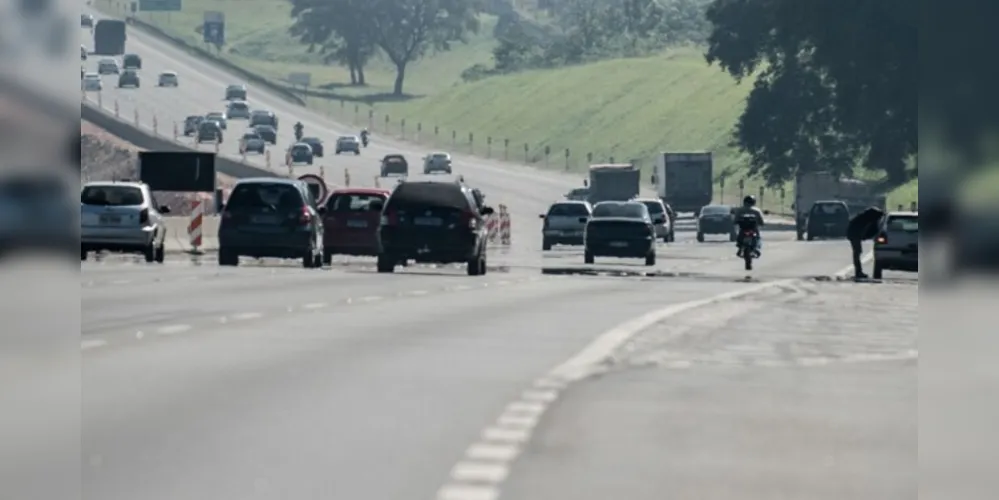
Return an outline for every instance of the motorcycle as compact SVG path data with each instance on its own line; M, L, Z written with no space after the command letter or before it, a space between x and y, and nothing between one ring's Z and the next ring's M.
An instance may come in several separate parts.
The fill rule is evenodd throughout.
M361 135L362 147L367 147L369 142L368 136L367 134L363 134Z
M759 236L757 232L752 230L747 230L742 233L740 253L744 260L746 271L752 270L753 266L752 259L759 258L760 255L758 247L759 239L758 241Z

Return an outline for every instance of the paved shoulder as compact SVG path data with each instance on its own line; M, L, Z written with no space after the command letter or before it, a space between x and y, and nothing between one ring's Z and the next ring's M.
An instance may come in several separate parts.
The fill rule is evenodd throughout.
M916 379L917 285L799 283L681 314L638 335L617 352L611 373L570 388L537 428L535 441L525 449L502 490L502 498L524 500L564 498L601 500L622 497L631 499L696 498L747 500L782 498L835 499L914 499L917 490Z

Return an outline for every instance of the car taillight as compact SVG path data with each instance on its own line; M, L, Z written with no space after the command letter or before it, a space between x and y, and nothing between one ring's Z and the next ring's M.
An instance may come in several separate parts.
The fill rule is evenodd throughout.
M139 216L139 220L140 224L144 225L148 224L149 220L149 210L147 209L142 209L140 212Z
M392 211L393 212L385 212L381 217L381 225L388 226L393 226L398 224L399 220L398 216L396 212Z
M875 241L876 244L886 244L887 242L887 238L886 234L882 233L883 234L878 235Z
M303 206L300 213L299 218L299 223L304 225L310 223L312 220L312 215L310 211L308 206Z
M466 223L468 228L473 230L477 229L478 225L478 218L474 213L468 212L464 214L464 218L467 222Z

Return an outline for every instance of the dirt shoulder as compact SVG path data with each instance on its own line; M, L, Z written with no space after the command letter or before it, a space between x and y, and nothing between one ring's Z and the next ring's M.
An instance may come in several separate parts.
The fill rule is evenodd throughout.
M117 178L137 178L137 153L143 149L122 139L91 123L81 121L81 181L109 180ZM206 194L200 194L169 192L157 192L156 196L159 202L170 207L172 215L186 215L190 213L191 202L196 199L210 202L212 197ZM218 184L227 194L235 182L236 178L218 173Z

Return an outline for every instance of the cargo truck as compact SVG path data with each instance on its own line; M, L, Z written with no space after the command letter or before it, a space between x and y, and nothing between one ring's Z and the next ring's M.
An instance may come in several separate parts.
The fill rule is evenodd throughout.
M664 152L659 154L655 172L651 181L656 185L657 196L673 208L674 212L693 212L697 217L701 208L711 204L713 196L713 163L712 152L674 153Z
M638 197L640 190L641 176L640 169L631 164L599 164L590 166L589 170L588 195L588 201L593 204L603 201L626 201Z
M93 49L93 53L99 55L115 56L124 54L126 41L127 37L126 32L126 25L124 21L111 19L102 19L96 23L93 34L94 42Z
M807 231L808 217L812 207L818 201L843 201L852 215L871 206L876 206L885 210L886 199L884 195L875 192L871 183L856 179L840 177L828 172L802 172L797 174L795 181L795 195L793 208L795 212L795 225L798 240L803 240Z

